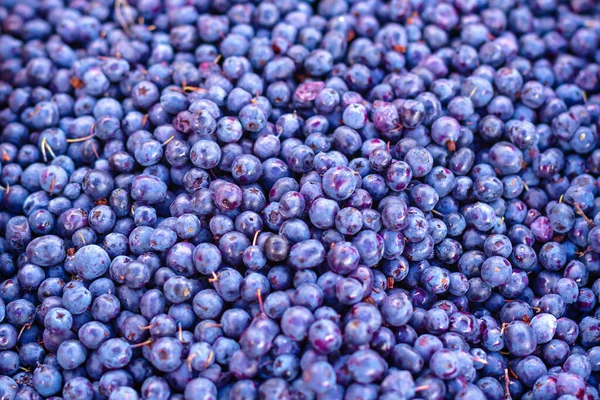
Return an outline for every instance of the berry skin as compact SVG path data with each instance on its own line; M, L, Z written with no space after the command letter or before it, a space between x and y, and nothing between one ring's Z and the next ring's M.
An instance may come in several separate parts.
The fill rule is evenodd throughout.
M94 245L90 245L82 248L75 253L74 265L77 272L81 276L86 279L93 279L102 276L108 269L111 260L105 250L98 246Z
M47 235L35 239L30 242L27 247L27 252L28 256L32 261L34 263L43 266L50 266L55 265L62 261L66 255L64 241L58 237L53 235Z
M323 189L326 195L335 200L344 200L351 196L356 187L356 180L353 171L346 167L339 167L330 169L324 174L322 182L323 184Z

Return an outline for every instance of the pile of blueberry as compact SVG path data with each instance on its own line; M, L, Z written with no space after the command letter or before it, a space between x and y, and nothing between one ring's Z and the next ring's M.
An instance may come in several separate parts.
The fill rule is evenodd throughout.
M591 0L1 0L0 13L0 400L271 400L462 400L599 400L600 375L600 1Z

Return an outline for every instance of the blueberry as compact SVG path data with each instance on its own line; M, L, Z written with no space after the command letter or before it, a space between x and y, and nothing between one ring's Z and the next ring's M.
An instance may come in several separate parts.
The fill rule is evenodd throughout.
M69 6L8 4L0 8L1 36L0 190L4 201L0 246L0 391L10 398L39 397L134 399L141 398L435 398L597 398L597 352L600 235L597 198L600 161L595 126L600 113L598 102L597 30L589 22L598 16L591 0L572 0L564 10L551 1L513 2L458 0L452 3L323 1L314 7L304 1L255 4L198 1L194 5L143 0L133 4Z

